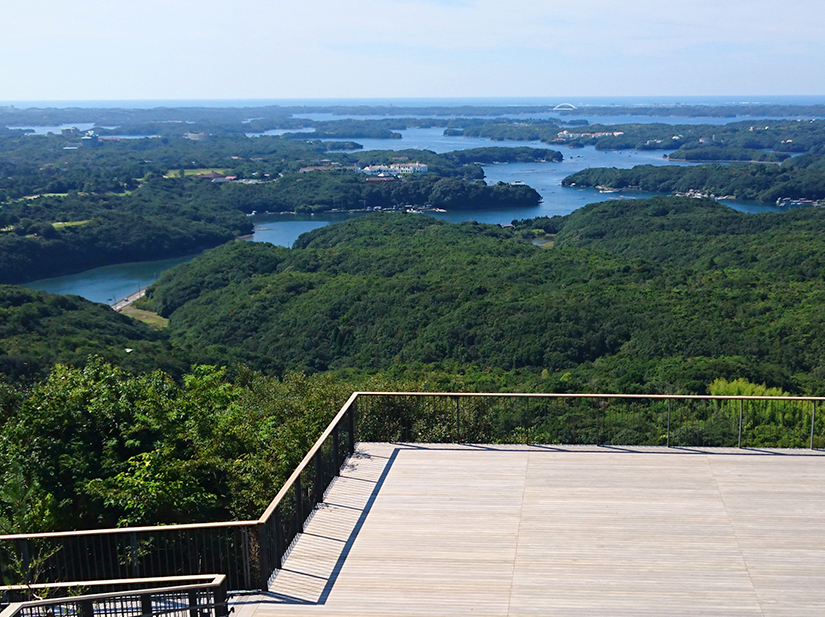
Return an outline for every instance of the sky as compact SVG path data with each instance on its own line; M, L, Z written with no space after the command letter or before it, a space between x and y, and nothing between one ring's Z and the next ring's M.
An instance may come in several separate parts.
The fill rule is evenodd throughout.
M0 101L272 99L635 96L825 95L825 4L820 0L503 0L279 0L131 0L124 2L109 0L5 0L0 21Z

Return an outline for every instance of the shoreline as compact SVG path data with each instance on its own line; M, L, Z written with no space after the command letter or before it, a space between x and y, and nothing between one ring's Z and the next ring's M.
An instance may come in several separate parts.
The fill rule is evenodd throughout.
M118 301L111 305L111 307L114 311L119 313L123 311L126 307L130 306L136 301L144 297L145 297L148 286L147 286L121 300Z

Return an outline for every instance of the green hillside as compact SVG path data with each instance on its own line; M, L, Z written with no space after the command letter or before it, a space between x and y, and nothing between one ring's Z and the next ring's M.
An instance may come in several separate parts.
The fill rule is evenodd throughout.
M6 378L14 381L42 378L58 362L79 366L84 365L89 354L96 354L133 372L149 371L159 368L177 375L187 368L190 361L184 352L173 349L161 334L141 323L116 313L109 306L93 303L76 296L54 295L13 286L0 286L0 379Z
M814 209L788 215L745 215L708 201L658 197L647 201L621 201L589 206L564 219L553 249L539 248L521 239L521 231L471 223L455 225L412 215L371 215L303 235L291 251L270 247L222 247L166 274L150 291L151 303L170 320L171 340L207 360L234 358L271 373L295 370L314 372L335 369L385 370L441 363L484 370L517 371L544 375L582 389L618 389L628 391L703 391L715 377L744 377L799 392L817 390L824 340L819 326L824 318L819 231L825 215Z

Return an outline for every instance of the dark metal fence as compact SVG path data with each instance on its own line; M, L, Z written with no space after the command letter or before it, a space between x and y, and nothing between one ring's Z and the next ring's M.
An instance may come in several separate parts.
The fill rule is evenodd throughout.
M182 581L171 578L141 579L137 582L118 581L120 585L129 588L104 593L63 596L48 599L11 603L0 613L0 617L143 617L158 616L181 617L228 617L226 578L224 575L214 575L203 581L195 581L190 584L174 584ZM89 586L100 586L102 581L90 582ZM155 585L149 588L135 589L136 586ZM118 586L112 582L105 586Z
M254 535L257 521L232 522L111 529L83 531L0 536L0 571L6 584L32 584L49 582L172 576L220 572L226 575L233 589L255 588Z
M359 441L455 442L464 443L507 443L734 447L813 448L825 445L825 420L816 408L825 398L722 396L587 394L501 394L479 393L445 394L415 393L359 393Z
M258 521L258 539L260 567L260 589L266 589L271 575L280 567L298 535L302 532L307 520L312 514L316 505L323 501L325 493L349 456L355 452L357 431L356 426L356 402L359 394L354 393L333 420L290 477Z
M825 398L688 396L678 395L420 393L361 392L351 396L258 520L54 533L0 536L0 573L6 583L36 584L46 582L224 573L230 590L266 589L272 574L281 564L348 457L355 452L356 441L567 444L816 448L825 446L825 426L817 407Z

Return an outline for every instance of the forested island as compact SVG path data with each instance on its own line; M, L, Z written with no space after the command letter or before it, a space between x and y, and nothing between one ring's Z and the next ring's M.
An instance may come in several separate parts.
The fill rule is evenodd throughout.
M599 125L564 115L548 119L523 118L517 114L546 113L537 107L460 109L441 117L436 109L404 110L395 117L358 119L364 110L287 108L272 106L251 109L51 110L0 108L0 118L7 126L85 120L95 125L91 132L68 128L57 134L31 136L26 129L6 128L0 138L0 259L4 263L0 283L17 283L76 272L103 265L193 254L253 231L251 222L242 215L257 212L313 213L403 209L441 210L534 207L541 198L531 187L483 183L482 163L560 161L564 156L555 148L482 148L437 154L424 150L360 151L355 137L396 140L409 128L443 127L446 134L514 141L538 140L556 147L578 148L592 146L600 150L660 150L673 161L694 162L733 161L760 165L682 169L644 169L620 172L587 170L569 178L562 184L726 197L770 203L815 202L823 198L820 157L825 139L822 120L745 120L724 125L640 124ZM396 165L404 161L428 166L426 175L398 174L378 180L356 172L368 167ZM350 114L353 118L311 119L312 113ZM262 135L274 127L283 135ZM799 108L795 112L813 114L815 109ZM144 139L123 139L119 136L142 135ZM758 113L755 107L733 112ZM651 109L640 113L659 114L662 110ZM765 108L776 113L789 109Z
M555 121L543 120L517 121L510 119L495 120L469 122L462 128L447 128L444 134L491 138L495 141L542 141L551 145L575 148L593 146L598 150L653 150L674 151L669 157L684 160L746 160L780 162L794 153L821 153L825 144L825 120L768 120L732 122L725 125L697 124L689 125L657 123L641 124L613 124L609 125L581 123L574 126L560 127Z
M101 127L112 126L128 130L132 126L165 125L188 124L198 127L212 126L217 130L247 132L308 127L317 122L322 126L326 120L309 120L308 115L333 115L343 117L379 116L425 123L420 126L441 126L455 118L469 118L534 117L551 113L558 115L560 123L579 116L618 116L746 118L751 117L784 117L825 118L825 105L764 104L695 105L658 105L610 106L586 105L571 109L554 105L450 105L430 106L342 105L320 106L268 105L249 107L200 107L104 108L69 107L33 108L0 107L0 126L51 126L74 123L96 124Z
M479 149L440 154L422 150L341 152L333 147L340 143L272 136L251 138L241 135L192 139L181 136L126 140L108 139L69 129L58 135L35 136L11 135L0 137L0 283L18 283L76 272L108 264L159 259L193 254L252 232L253 224L246 215L255 212L294 212L357 211L422 207L445 209L536 206L541 197L528 186L486 185L480 163L514 160L561 160L561 153L546 149ZM398 165L404 162L421 164L426 174L389 173L379 183L360 171L365 167Z
M747 164L713 165L702 165L686 167L643 165L630 169L598 168L587 169L567 177L563 181L564 186L586 186L616 189L635 189L651 192L674 193L696 193L720 197L729 196L737 199L782 204L801 200L816 201L825 199L825 155L808 154L788 159L780 165Z

